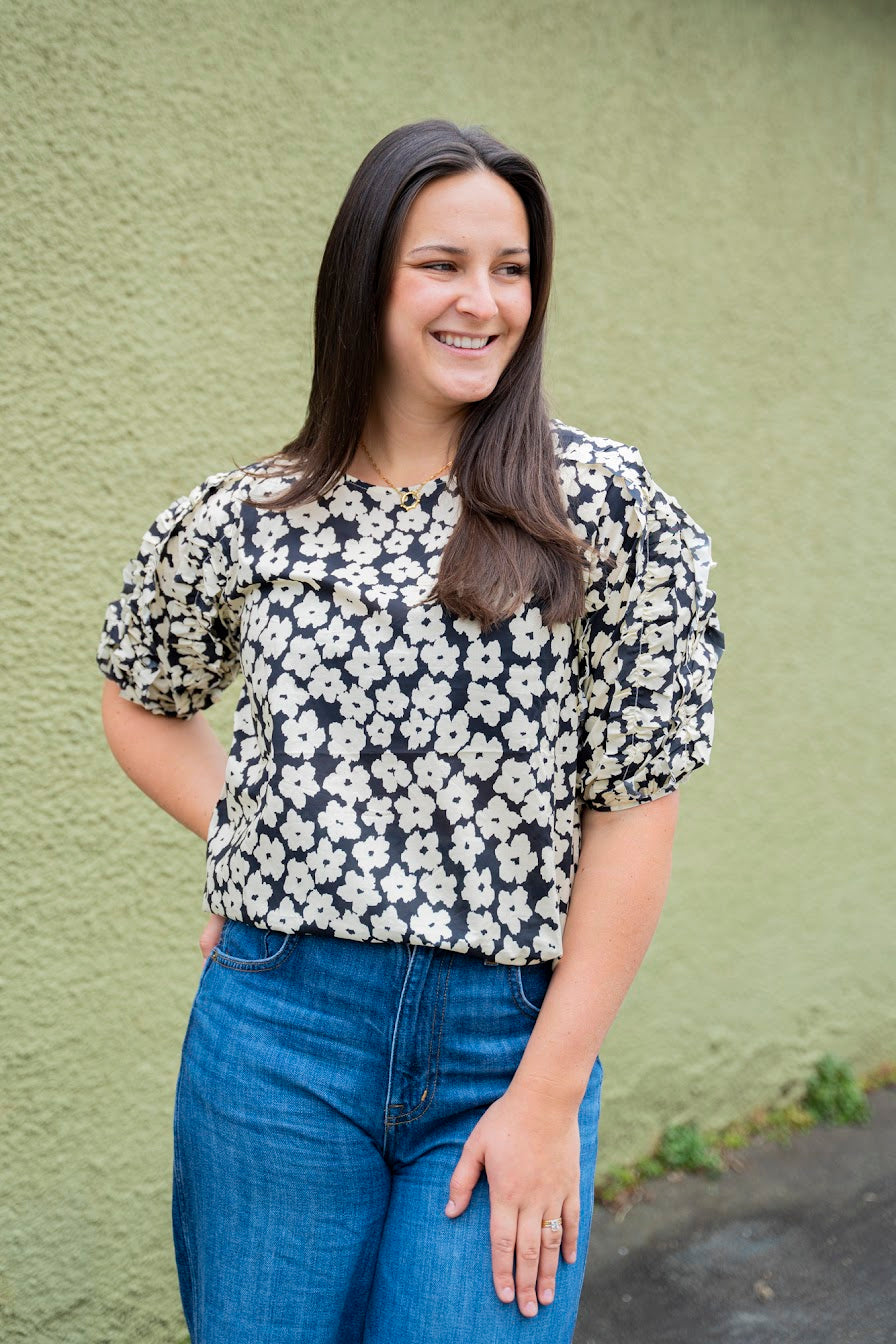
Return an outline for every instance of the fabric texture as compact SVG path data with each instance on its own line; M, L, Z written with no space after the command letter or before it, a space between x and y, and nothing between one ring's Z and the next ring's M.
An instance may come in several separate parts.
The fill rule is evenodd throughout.
M425 599L461 506L450 476L425 484L418 509L403 510L394 490L346 476L319 500L282 512L251 507L283 489L287 474L261 480L249 469L215 475L157 517L125 574L122 594L108 609L98 653L99 666L127 698L158 714L187 717L211 704L241 670L244 680L236 711L226 783L209 831L205 904L210 911L283 933L318 932L361 941L393 941L478 954L513 966L553 960L562 955L562 931L580 846L580 809L616 810L664 796L709 758L713 730L712 681L723 646L709 579L710 539L648 473L635 448L553 422L557 464L573 528L593 545L584 616L548 627L531 599L489 632Z
M450 1178L473 1126L513 1080L551 980L551 966L490 966L477 957L405 944L380 945L333 938L270 933L243 923L228 922L200 980L185 1035L174 1110L173 1231L181 1293L192 1344L456 1344L457 1340L565 1344L572 1339L583 1279L592 1213L602 1067L596 1060L579 1110L580 1220L576 1263L558 1262L555 1299L530 1318L498 1299L492 1282L488 1178L480 1176L467 1209L453 1221L444 1214Z

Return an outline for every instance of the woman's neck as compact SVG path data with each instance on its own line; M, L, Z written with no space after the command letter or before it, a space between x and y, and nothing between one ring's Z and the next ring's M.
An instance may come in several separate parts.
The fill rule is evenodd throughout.
M370 457L359 446L348 470L350 474L379 485L385 476L396 486L402 487L416 485L442 472L454 457L461 418L457 412L438 417L408 414L390 406L385 414L381 408L372 409L367 418L361 440Z

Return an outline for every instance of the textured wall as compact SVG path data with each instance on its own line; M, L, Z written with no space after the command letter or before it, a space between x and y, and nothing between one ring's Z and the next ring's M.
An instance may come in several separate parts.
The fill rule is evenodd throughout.
M180 1042L200 964L202 848L127 784L103 746L93 652L104 607L151 516L209 471L262 455L291 438L302 418L309 363L310 301L324 236L355 164L377 137L398 123L433 114L480 122L532 154L544 170L559 216L559 255L549 369L554 411L570 423L637 443L657 476L713 534L728 653L718 680L719 729L713 766L687 784L671 900L649 957L606 1047L604 1161L641 1153L670 1121L722 1122L791 1088L828 1047L866 1066L894 1053L893 859L884 753L893 622L884 620L892 480L896 201L896 9L870 0L603 0L494 6L382 0L33 1L5 13L7 223L2 232L5 575L11 576L4 637L6 957L4 1127L4 1339L54 1344L179 1340L183 1334L167 1225L170 1117Z

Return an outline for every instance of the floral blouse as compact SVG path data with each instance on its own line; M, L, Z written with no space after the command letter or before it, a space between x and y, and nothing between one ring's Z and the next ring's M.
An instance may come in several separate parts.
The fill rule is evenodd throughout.
M580 809L623 809L668 793L709 757L713 726L711 685L723 644L709 584L710 538L651 478L634 448L553 422L558 469L575 532L595 545L583 617L548 628L532 600L487 632L436 603L417 605L432 587L442 550L458 518L461 503L452 479L441 476L423 486L419 507L405 510L395 490L346 476L316 501L282 511L255 510L250 502L280 492L290 476L261 479L249 469L216 474L158 515L124 574L123 592L108 608L98 653L99 666L127 698L158 714L186 718L211 704L240 672L243 678L223 791L207 834L206 909L276 931L314 933L373 942L397 941L478 954L499 963L522 965L557 959L580 845Z

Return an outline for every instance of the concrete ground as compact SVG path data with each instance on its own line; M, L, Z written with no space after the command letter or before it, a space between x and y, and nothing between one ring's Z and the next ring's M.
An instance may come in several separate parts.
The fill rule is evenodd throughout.
M765 1139L740 1152L744 1167L715 1179L699 1176L648 1183L646 1198L620 1218L604 1208L596 1208L574 1344L893 1344L896 1339L896 1089L871 1094L871 1122L866 1126L820 1127L796 1136L787 1147Z

